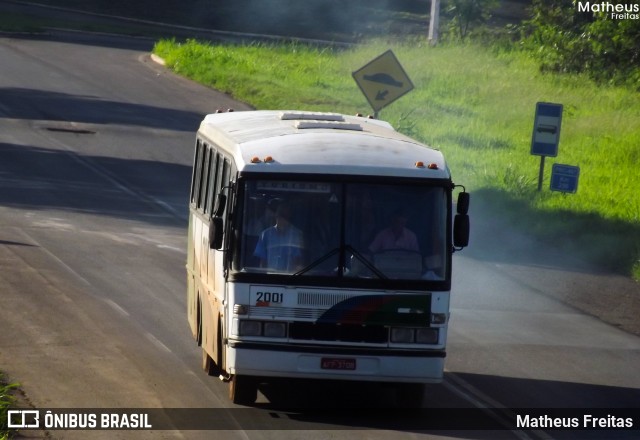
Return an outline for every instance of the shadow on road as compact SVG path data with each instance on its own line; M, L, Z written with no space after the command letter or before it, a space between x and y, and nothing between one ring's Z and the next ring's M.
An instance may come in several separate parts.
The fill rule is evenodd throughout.
M203 409L196 412L168 409L165 414L177 424L202 429L224 429L267 430L340 430L369 429L428 434L463 439L517 438L512 431L523 431L517 424L518 416L576 418L582 422L585 414L605 418L612 416L637 420L640 415L640 390L590 384L455 373L474 388L463 392L473 394L475 389L491 389L492 395L502 406L495 408L488 406L477 407L462 399L443 385L429 385L426 389L426 405L422 408L399 408L388 385L377 383L361 383L289 380L272 384L262 384L259 389L271 402L257 404L251 408ZM551 438L592 439L626 439L637 438L639 431L630 429L551 430Z
M491 397L508 408L539 408L543 409L554 408L584 409L595 408L608 408L613 412L615 408L622 409L635 409L637 414L640 415L640 389L573 382L533 379L466 373L455 373L455 376L476 388L491 391Z
M0 143L0 187L0 206L34 210L54 209L142 221L149 223L184 227L188 211L188 198L191 167L163 162L80 155L73 152L3 143ZM183 201L182 216L166 211L155 199Z
M634 408L640 411L640 389L570 382L520 378L468 373L455 373L455 377L470 385L475 389L490 390L493 399L508 408ZM265 409L292 408L306 409L337 408L350 409L403 407L402 402L396 402L393 384L359 382L286 380L278 382L261 384L260 390L269 400L269 404L256 404ZM439 383L426 386L425 397L425 408L442 408L443 402L454 404L456 408L474 408L468 401L454 395ZM449 376L453 373L445 373L445 382Z
M273 402L256 406L277 416L293 421L293 426L306 425L312 429L325 429L322 425L350 429L383 429L410 432L426 432L436 435L445 435L454 438L510 438L509 431L517 428L517 415L566 417L583 419L585 414L622 417L633 417L636 421L640 415L640 390L591 384L456 373L459 378L476 389L491 390L492 398L504 406L500 408L477 408L458 398L442 385L429 385L426 390L425 407L420 409L404 408L393 400L393 393L382 384L353 384L301 382L282 383L277 387L262 386L261 390ZM553 438L637 438L638 430L594 430L582 431L576 437L576 431L553 431ZM442 402L453 403L458 407L442 407Z
M83 96L33 89L7 87L0 89L0 103L2 103L2 116L8 118L30 120L67 121L96 124L118 124L181 131L195 132L204 116L200 113L124 102L106 100L91 96Z

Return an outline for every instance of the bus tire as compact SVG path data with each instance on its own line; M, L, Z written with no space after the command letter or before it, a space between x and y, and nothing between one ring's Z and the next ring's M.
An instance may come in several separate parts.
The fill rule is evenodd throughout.
M204 347L202 347L202 367L205 372L210 376L220 376L220 370L216 364L206 351Z
M196 329L197 333L196 338L197 345L200 346L202 345L202 335L203 331L202 324L202 303L199 292L197 294L198 299L197 306L197 310L196 314L197 318L196 325Z
M233 375L229 382L229 398L234 404L245 405L250 405L254 404L257 398L257 392L258 384L254 377Z

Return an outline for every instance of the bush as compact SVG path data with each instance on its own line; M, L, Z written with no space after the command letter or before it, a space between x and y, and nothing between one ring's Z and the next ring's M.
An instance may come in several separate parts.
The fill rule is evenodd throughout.
M640 47L637 43L640 39L640 19L612 17L610 12L602 12L580 11L578 5L585 2L575 2L571 0L556 0L550 1L534 0L532 10L532 18L523 24L522 46L531 50L540 61L542 69L558 72L584 73L599 82L631 85L640 91ZM612 4L625 4L625 2L608 2Z
M464 40L469 36L473 29L484 24L491 16L491 11L497 7L498 2L495 0L446 0L443 4L444 10L444 17L448 20L447 33L457 39Z
M0 372L0 439L4 440L10 438L11 432L8 428L8 421L7 417L9 408L15 403L15 399L11 391L18 387L18 384L14 383L7 383L3 374Z

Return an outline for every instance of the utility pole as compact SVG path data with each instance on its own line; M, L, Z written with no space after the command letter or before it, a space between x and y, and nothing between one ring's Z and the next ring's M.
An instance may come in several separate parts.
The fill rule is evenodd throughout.
M438 43L439 21L440 0L431 0L431 5L430 22L428 38L430 45L434 46Z

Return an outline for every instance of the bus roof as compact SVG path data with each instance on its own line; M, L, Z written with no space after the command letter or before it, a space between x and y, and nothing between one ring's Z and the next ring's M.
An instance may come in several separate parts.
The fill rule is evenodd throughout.
M238 170L242 173L306 173L412 177L438 179L450 179L449 170L440 152L397 132L387 122L361 117L330 113L318 113L294 111L241 111L207 115L201 124L199 133L233 156Z

